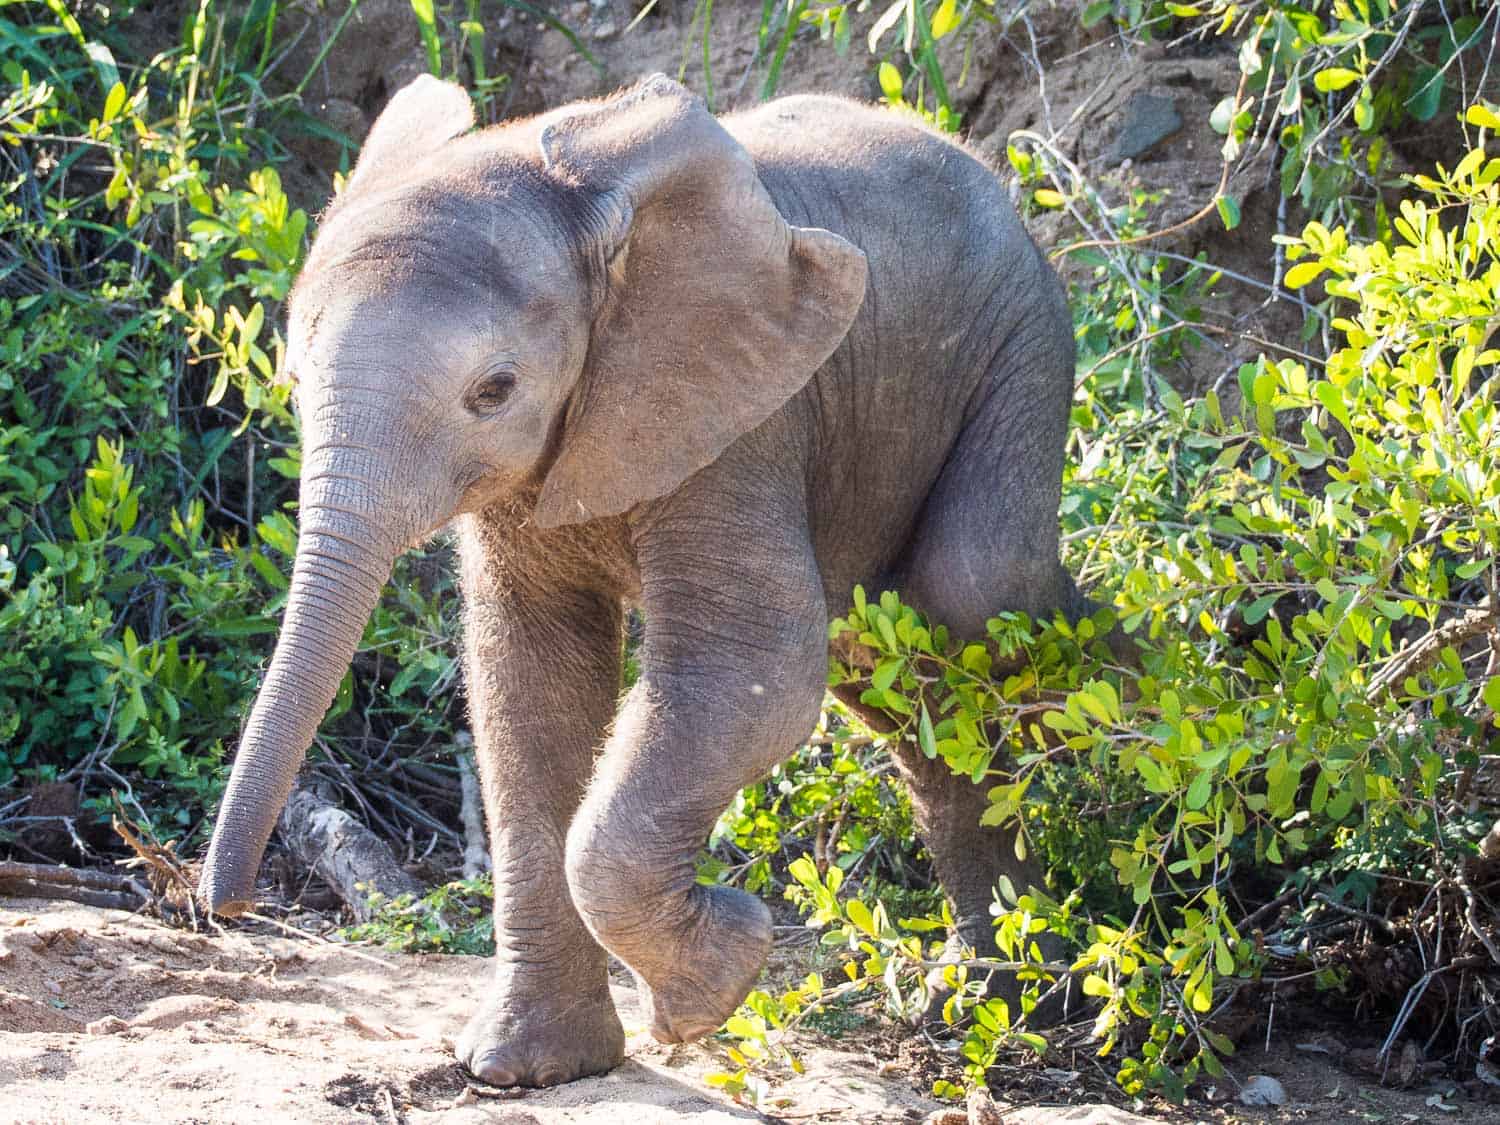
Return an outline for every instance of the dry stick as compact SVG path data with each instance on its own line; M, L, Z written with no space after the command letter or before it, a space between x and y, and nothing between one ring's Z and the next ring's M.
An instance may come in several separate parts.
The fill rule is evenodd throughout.
M1484 947L1496 965L1500 967L1500 948L1480 929L1478 921L1476 896L1461 870L1454 873L1454 880L1465 900L1465 920L1469 929Z
M1389 921L1373 913L1348 906L1337 901L1322 892L1317 892L1312 897L1319 903L1347 917L1364 922L1376 928L1387 938L1394 939L1396 934Z
M1475 608L1463 616L1449 621L1425 634L1420 640L1391 659L1370 682L1367 696L1371 703L1378 703L1398 683L1429 668L1438 661L1444 648L1459 644L1496 629L1500 624L1500 609L1486 596Z
M1243 931L1255 928L1264 920L1297 897L1302 892L1297 888L1293 887L1283 892L1253 912L1241 921L1238 928Z
M149 900L150 892L132 877L99 870L73 868L65 865L30 864L9 860L0 860L0 882L36 882L95 890L132 891Z
M136 854L139 859L161 874L168 884L186 891L190 900L195 889L193 882L179 866L168 860L177 860L175 853L168 847L144 844L134 833L131 826L118 815L112 817L112 828Z
M319 935L298 929L274 918L251 911L244 911L239 917L249 919L269 925L280 930L288 936L331 948L387 969L392 968L392 963L366 953L350 945L331 941Z

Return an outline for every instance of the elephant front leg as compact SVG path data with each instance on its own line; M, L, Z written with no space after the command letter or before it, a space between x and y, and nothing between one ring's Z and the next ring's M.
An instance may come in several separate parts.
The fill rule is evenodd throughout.
M457 1057L476 1077L495 1085L549 1086L610 1069L623 1059L624 1035L610 996L607 955L585 928L569 896L563 863L567 827L578 805L615 704L619 685L620 613L618 602L592 594L537 585L470 528L462 540L467 678L478 765L490 835L494 885L495 973L487 994L457 1042Z
M662 1042L690 1041L713 1031L729 1017L755 982L771 946L771 917L763 902L738 889L698 884L694 861L715 821L739 789L762 778L804 738L815 723L826 677L824 600L810 558L798 566L796 545L763 544L769 555L763 570L747 559L743 569L721 571L697 555L702 572L684 580L645 579L645 635L639 680L626 700L589 791L568 835L567 874L574 901L595 938L634 970L650 1031Z

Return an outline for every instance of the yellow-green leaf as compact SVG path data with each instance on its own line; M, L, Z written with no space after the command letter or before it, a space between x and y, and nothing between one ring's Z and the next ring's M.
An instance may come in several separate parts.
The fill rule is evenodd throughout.
M934 39L940 39L956 29L960 22L957 0L944 0L931 18L931 29Z
M886 98L893 103L901 101L903 83L901 75L898 69L888 61L882 61L878 69L878 76L879 84Z
M1357 71L1346 68L1332 67L1319 71L1314 77L1314 86L1321 92L1331 92L1343 89L1360 80L1361 76Z
M1500 129L1500 114L1485 103L1476 103L1468 108L1465 115L1466 122L1483 128Z
M1320 261L1305 261L1299 263L1288 270L1284 279L1286 287L1290 289L1297 289L1306 285L1318 277L1325 270Z
M110 89L106 97L103 110L102 121L106 124L116 118L125 102L126 92L123 83L117 81Z

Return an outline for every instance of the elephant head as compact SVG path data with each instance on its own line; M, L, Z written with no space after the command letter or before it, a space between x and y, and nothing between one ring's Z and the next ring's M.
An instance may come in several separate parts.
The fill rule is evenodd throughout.
M270 832L398 554L460 514L502 504L540 528L612 516L673 490L794 396L842 340L865 295L864 254L829 231L789 227L770 200L747 154L693 96L660 75L615 98L472 134L469 98L458 87L423 77L398 93L375 124L343 194L324 221L289 303L289 356L303 432L299 545L277 648L245 727L203 872L199 893L213 910L230 915L246 909Z

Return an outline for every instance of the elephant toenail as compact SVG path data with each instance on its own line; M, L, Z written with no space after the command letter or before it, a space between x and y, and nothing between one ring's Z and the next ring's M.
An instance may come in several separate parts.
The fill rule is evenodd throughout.
M681 1042L691 1042L707 1036L716 1030L716 1025L708 1023L689 1023L677 1031Z
M545 1066L535 1074L535 1084L540 1087L549 1087L559 1085L567 1081L567 1072L560 1066Z
M489 1063L484 1063L476 1070L476 1076L489 1085L500 1087L509 1087L517 1085L517 1078L511 1070L497 1064Z

